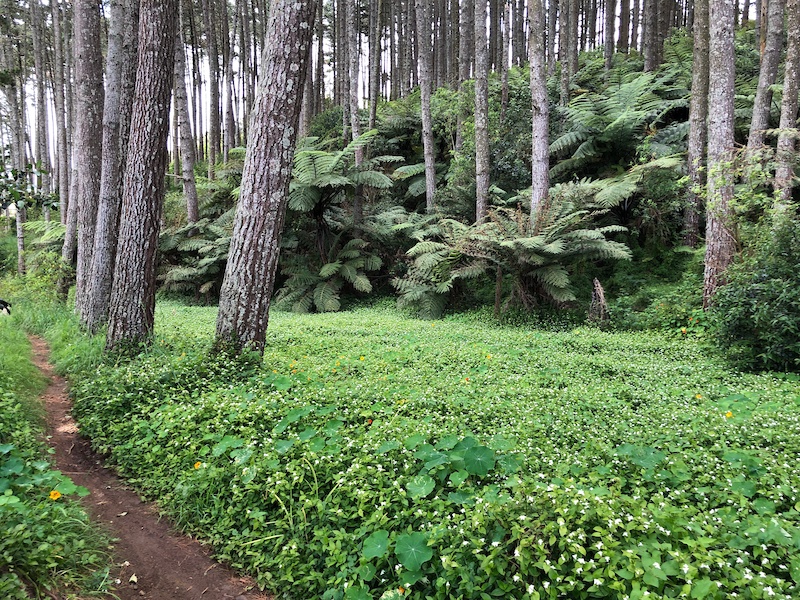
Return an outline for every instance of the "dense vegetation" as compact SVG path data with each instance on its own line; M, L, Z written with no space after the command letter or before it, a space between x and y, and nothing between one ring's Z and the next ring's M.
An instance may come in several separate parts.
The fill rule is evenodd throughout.
M49 596L57 591L65 593L107 591L109 584L109 557L106 544L90 523L87 513L69 497L87 493L53 468L44 449L41 407L36 404L35 397L44 387L42 378L29 360L30 347L17 321L4 318L0 322L0 597L10 600Z
M144 493L155 499L186 529L211 541L219 556L254 573L261 584L288 597L363 598L592 597L794 598L800 591L800 481L792 458L800 449L800 386L793 376L738 374L707 353L694 337L677 333L611 333L561 322L497 323L485 310L434 321L411 320L385 304L334 315L274 314L264 361L210 353L215 309L161 302L156 345L132 361L102 360L102 339L85 337L73 326L50 329L60 366L73 375L77 414L83 430Z

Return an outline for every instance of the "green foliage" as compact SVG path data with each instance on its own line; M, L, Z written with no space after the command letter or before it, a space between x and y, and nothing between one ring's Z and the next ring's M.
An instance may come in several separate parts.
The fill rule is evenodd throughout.
M230 210L215 219L203 218L197 222L166 231L160 235L159 248L162 254L159 279L162 283L162 290L185 293L191 291L196 299L202 296L207 299L217 295L221 286L228 255L233 227L234 209Z
M109 577L107 543L89 522L88 516L78 504L66 496L87 495L87 491L56 470L46 458L42 440L41 408L34 399L44 386L42 378L29 359L30 348L18 324L18 318L14 316L0 321L0 594L3 598L18 599L55 597L59 592L108 592ZM15 313L22 308L15 303Z
M728 353L735 364L748 369L768 369L800 372L800 298L796 292L800 287L800 225L796 217L779 215L761 224L761 238L753 245L749 254L725 273L729 282L716 293L714 300L714 337Z
M800 479L786 452L799 446L800 388L794 379L729 372L688 338L636 333L608 333L585 327L550 330L498 325L484 313L469 313L434 323L400 317L389 307L326 315L273 314L264 363L206 352L214 328L214 309L158 305L156 345L134 360L75 373L76 410L85 431L137 485L188 530L212 543L218 556L254 574L268 589L298 597L347 598L527 598L660 597L731 598L798 597L800 542L797 495Z
M368 249L368 243L360 239L352 239L339 248L338 239L332 245L326 262L317 270L315 262L309 262L308 257L293 255L284 260L281 273L289 276L284 285L278 292L275 299L277 307L287 307L296 312L305 313L314 310L318 312L335 312L341 308L341 291L347 283L358 293L369 294L373 289L367 273L380 269L382 262L379 256Z

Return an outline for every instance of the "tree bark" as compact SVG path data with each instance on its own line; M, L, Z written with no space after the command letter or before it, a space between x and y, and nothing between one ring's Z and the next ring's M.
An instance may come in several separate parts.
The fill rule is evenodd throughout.
M435 208L434 200L435 192L435 155L431 108L432 84L432 52L429 26L430 8L430 0L415 0L415 7L418 60L418 74L421 98L422 132L426 180L426 211L431 214Z
M117 255L126 257L115 264L106 346L107 350L130 349L149 340L153 331L156 284L156 260L160 218L164 194L164 175L167 163L166 141L169 124L168 116L172 85L178 0L140 0L139 53L129 149L125 178Z
M629 50L630 28L630 19L631 13L630 4L630 0L620 0L620 11L619 36L617 46L617 52L627 54Z
M792 190L794 171L794 167L796 163L796 141L798 129L797 121L798 115L798 85L800 81L800 0L789 0L787 4L787 23L788 45L786 55L780 125L780 132L777 145L777 163L775 185L777 194L776 203L776 213L787 211L792 198Z
M298 100L305 78L311 44L315 5L314 1L277 0L273 5L261 68L257 96L252 117L240 197L227 267L222 286L216 333L218 342L231 345L238 350L249 348L263 353L271 295L273 291L280 247L280 240L287 203L300 104Z
M35 154L36 168L39 175L37 185L38 189L46 194L50 194L50 181L51 165L49 149L49 132L45 89L46 85L44 35L45 23L40 0L31 0L30 5L31 28L34 56L34 63L36 86L36 150ZM44 211L45 217L49 222L49 207L45 207Z
M706 247L704 278L703 301L704 307L710 306L715 292L724 282L724 273L734 257L737 247L732 210L730 204L733 197L732 161L734 154L734 94L735 72L734 63L731 59L734 54L734 0L709 0L710 29L709 70L715 75L709 80L708 166Z
M53 27L53 91L56 126L56 158L58 165L58 180L57 187L59 199L60 222L66 225L67 215L67 206L69 202L69 151L67 141L67 129L66 114L63 45L63 35L61 29L62 18L59 0L51 0L50 4Z
M369 71L370 75L369 80L369 109L368 128L371 129L375 128L377 117L377 108L380 97L382 73L381 65L382 21L383 4L381 0L372 0L370 15L370 46Z
M758 85L753 107L753 111L747 144L747 158L752 159L763 146L765 130L769 128L769 118L772 99L772 86L776 82L783 44L784 14L786 6L786 0L769 0L768 8L767 39L765 50L761 57Z
M81 320L90 332L95 332L107 321L119 228L119 215L122 199L124 174L130 134L130 123L136 74L135 69L138 46L138 0L114 0L111 5L111 14L107 58L106 95L103 115L102 168L97 221L92 258L90 266L90 296L81 311Z
M536 222L536 216L540 206L547 202L549 195L549 141L548 134L549 104L547 92L547 77L545 61L544 23L545 11L542 0L528 0L528 10L530 22L529 47L530 83L532 106L532 180L530 216L532 224Z
M75 142L77 163L80 167L79 173L78 194L75 199L78 211L77 222L76 309L81 316L85 317L91 291L90 276L102 166L102 136L97 133L103 131L103 108L104 104L103 63L101 48L101 34L100 5L98 0L77 0L74 5L74 16L75 38L74 44L76 93L76 119Z
M693 66L689 122L690 126L687 157L689 184L687 192L687 204L684 211L684 224L683 243L690 248L696 248L699 240L699 225L702 206L702 195L697 193L705 183L703 162L707 140L707 124L709 81L709 15L708 0L695 0L695 10L693 50Z
M486 0L477 0L475 7L475 18L474 22L475 38L475 110L474 114L475 130L475 170L476 192L476 223L480 223L485 219L488 209L490 179L490 154L488 127L488 80L489 62L486 31Z
M191 224L199 221L199 214L198 197L194 172L194 167L196 160L191 124L189 116L187 96L185 82L186 73L185 58L185 47L180 20L177 29L175 48L175 110L179 123L180 147L182 162L182 181L187 210L187 222Z
M604 61L605 71L611 70L615 46L616 0L606 0L604 30Z
M207 146L208 168L208 175L210 179L215 179L216 164L221 142L219 77L219 57L216 28L216 13L215 6L216 0L203 0L203 14L207 45L209 65L209 129Z

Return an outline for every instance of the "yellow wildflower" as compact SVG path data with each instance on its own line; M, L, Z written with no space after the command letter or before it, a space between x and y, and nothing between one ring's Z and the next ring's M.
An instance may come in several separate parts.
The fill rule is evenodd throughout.
M60 498L62 494L58 491L56 490L52 490L49 494L49 498L54 501L59 499Z

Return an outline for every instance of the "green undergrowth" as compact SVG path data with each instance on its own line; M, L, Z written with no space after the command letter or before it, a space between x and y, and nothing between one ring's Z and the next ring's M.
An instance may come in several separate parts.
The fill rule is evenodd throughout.
M264 361L210 353L216 311L164 302L158 306L155 346L134 360L97 365L91 360L69 366L81 429L129 478L187 530L210 541L219 557L255 575L261 585L283 597L337 599L402 598L800 598L800 473L800 382L793 376L740 374L705 353L692 336L646 332L606 332L583 326L536 328L497 323L482 312L431 321L409 319L382 305L339 314L311 315L272 313ZM61 336L54 345L94 344Z
M107 590L109 557L106 543L91 525L85 512L70 496L86 495L87 491L53 468L45 450L42 410L35 397L45 388L43 379L30 360L30 346L15 317L2 317L0 321L0 598L11 600L54 597L73 598L100 595Z

